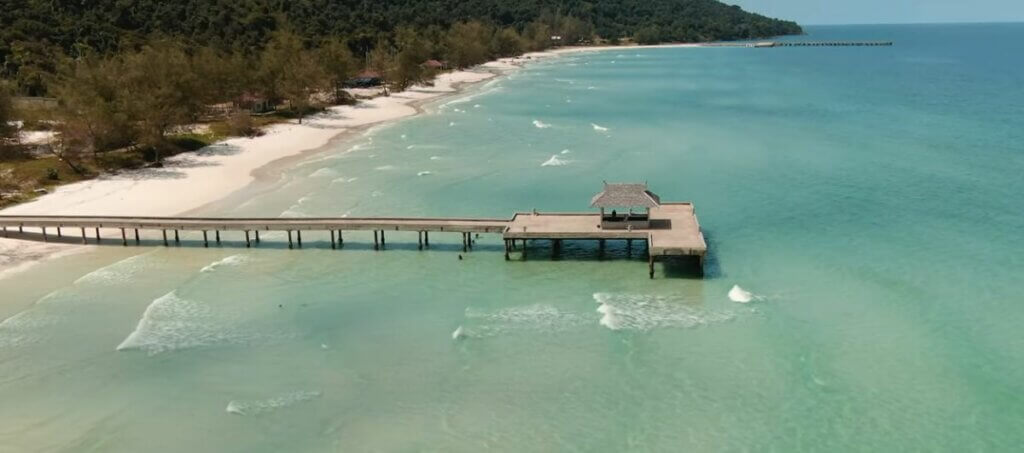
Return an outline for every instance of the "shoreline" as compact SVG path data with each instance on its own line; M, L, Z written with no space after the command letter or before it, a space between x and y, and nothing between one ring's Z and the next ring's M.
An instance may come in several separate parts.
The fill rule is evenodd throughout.
M307 117L301 125L294 121L272 125L260 137L248 138L242 137L230 138L194 152L179 154L165 160L164 167L126 171L59 187L50 193L28 202L0 210L1 214L51 215L55 214L138 215L163 216L184 215L215 206L252 187L269 182L285 168L309 156L330 148L332 144L348 140L374 127L424 113L423 104L464 93L469 87L502 75L505 71L491 67L481 67L439 74L434 80L433 86L418 85L404 91L363 101L355 106L335 106L322 113ZM89 245L0 238L0 280L25 271L44 261L91 250Z
M468 88L517 70L536 61L575 53L648 48L686 48L703 47L699 44L663 44L648 46L583 46L565 47L494 60L469 69L438 74L432 86L416 85L408 90L363 101L355 106L335 106L322 113L307 117L301 125L293 121L273 125L265 129L262 136L251 138L230 138L197 151L177 155L165 160L164 167L126 171L59 187L51 193L28 202L0 210L0 214L131 215L158 216L186 215L230 202L234 197L272 190L275 177L295 163L376 127L425 113L424 104L464 94ZM43 261L90 250L88 245L0 238L0 280L24 271Z

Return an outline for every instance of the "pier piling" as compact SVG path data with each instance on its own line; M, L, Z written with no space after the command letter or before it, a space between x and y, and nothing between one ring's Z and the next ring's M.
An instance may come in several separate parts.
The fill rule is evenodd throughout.
M333 230L330 231L331 247L332 249L336 249L335 231Z
M168 247L169 246L167 234L166 229L162 229L161 232L162 230L163 243L165 247Z
M205 230L203 230L203 234L204 246L206 248L208 248L209 245L207 231Z
M246 247L249 248L251 247L250 237L250 233L249 230L245 230L245 237Z
M86 236L85 227L81 228L81 232L82 242L83 244L87 244L87 240Z
M127 246L127 241L126 232L124 228L120 228L122 239L122 244L123 246ZM84 227L83 229L83 241L84 239Z

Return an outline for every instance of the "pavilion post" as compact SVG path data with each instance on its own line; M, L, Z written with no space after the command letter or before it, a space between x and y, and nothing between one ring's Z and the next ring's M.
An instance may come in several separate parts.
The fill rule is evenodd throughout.
M95 234L97 243L99 243L101 239L100 235L100 231L98 227L96 228L95 229Z
M62 229L59 225L57 228L57 236L58 238L62 238Z
M42 233L44 240L44 242L48 242L47 232L46 231L46 227L41 227Z
M174 231L175 244L180 244L179 232L176 228Z

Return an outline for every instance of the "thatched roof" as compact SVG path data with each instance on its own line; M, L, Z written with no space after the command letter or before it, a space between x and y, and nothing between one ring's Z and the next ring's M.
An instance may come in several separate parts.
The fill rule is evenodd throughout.
M646 183L640 184L622 184L620 183L610 184L606 182L604 186L604 190L596 195L592 198L591 207L601 208L618 207L643 207L650 208L660 206L660 197L648 190Z

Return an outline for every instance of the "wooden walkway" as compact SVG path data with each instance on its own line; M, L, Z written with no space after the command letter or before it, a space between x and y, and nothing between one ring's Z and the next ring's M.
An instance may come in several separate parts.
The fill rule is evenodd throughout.
M221 243L221 232L232 232L244 237L246 248L260 242L260 232L287 232L289 248L302 247L302 233L314 231L329 233L332 249L342 245L344 231L374 231L374 249L385 246L385 231L417 232L419 248L429 247L430 233L461 233L463 252L473 249L473 234L502 234L505 246L505 260L509 259L512 251L517 250L516 241L522 241L522 259L526 257L525 241L530 240L548 240L557 248L563 240L597 240L603 252L606 240L645 241L648 247L649 274L654 277L654 259L675 256L696 256L701 273L707 249L692 203L664 203L659 207L650 209L651 227L647 229L625 230L601 230L601 216L597 213L517 213L510 219L466 218L390 218L384 217L344 218L217 218L171 217L67 216L0 216L3 237L10 237L16 230L18 239L41 238L44 242L56 238L80 239L83 244L117 241L126 246L131 242L142 246L140 231L159 231L163 245L180 244L182 231L202 232L203 246L209 247L211 240ZM26 236L26 229L39 236Z

